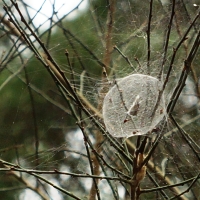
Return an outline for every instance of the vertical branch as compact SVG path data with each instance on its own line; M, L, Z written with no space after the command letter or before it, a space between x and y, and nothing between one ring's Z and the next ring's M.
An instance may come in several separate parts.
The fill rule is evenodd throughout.
M166 60L167 53L168 49L169 39L170 35L173 22L173 20L175 12L175 0L173 0L172 4L171 15L168 26L168 29L165 41L164 49L164 53L161 66L160 72L158 78L160 81L163 71Z
M131 200L139 200L140 192L140 183L144 178L146 174L146 166L144 166L138 170L138 168L142 163L144 159L144 154L142 153L138 153L134 159L134 163L135 167L133 169L137 171L133 171L134 175L133 176L133 180L131 186Z
M105 49L104 58L103 62L106 67L106 70L108 70L108 66L110 65L111 57L112 47L113 49L112 44L112 33L114 22L114 18L115 4L115 0L109 0L108 3L108 9L109 7L108 12L107 31L105 37L106 45Z
M55 0L54 1L52 5L52 14L50 18L49 17L50 25L48 26L52 27L53 21L53 17L56 12L55 9ZM48 49L49 47L50 40L51 36L52 30L50 27L47 35L46 46Z
M30 98L32 110L32 114L33 120L34 129L35 145L35 154L36 164L36 168L37 170L37 166L39 165L39 141L38 130L37 121L36 114L36 110L34 102L33 93L31 87L29 87L29 78L26 68L24 68L26 82L28 86L28 91Z
M78 125L82 132L84 137L84 143L87 153L90 167L92 175L93 174L94 174L95 167L92 162L92 158L89 150L88 143L89 143L88 138L85 132L83 120L82 119L82 114L80 109L80 122L81 120L80 125L78 122ZM90 194L90 199L96 199L96 194L98 199L98 200L102 199L100 197L100 193L98 187L98 180L93 179L93 184L95 188L96 193ZM96 155L95 158L97 159ZM93 195L95 196L92 196Z
M139 199L140 193L140 183L144 178L146 174L146 166L142 166L141 168L141 165L144 159L144 150L146 145L147 139L147 137L145 137L143 141L142 140L141 145L139 144L141 139L140 135L137 140L137 144L136 149L134 155L134 159L133 166L132 171L133 169L132 177L133 175L133 180L131 186L131 200L135 200Z
M74 71L73 71L71 63L69 57L69 53L67 49L65 51L65 56L67 57L67 61L71 72L71 80L73 87L74 91L76 92L75 82Z
M148 22L148 26L146 34L147 32L147 66L148 74L150 74L150 68L149 70L150 64L150 57L151 53L150 40L150 32L151 24L152 14L153 0L150 0L149 15Z

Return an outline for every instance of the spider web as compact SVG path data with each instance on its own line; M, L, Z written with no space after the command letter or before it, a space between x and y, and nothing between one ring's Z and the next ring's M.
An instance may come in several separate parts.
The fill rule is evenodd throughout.
M96 116L100 125L105 128L105 137L95 149L101 151L105 161L116 169L130 177L132 166L117 150L109 139L111 132L104 126L102 114L102 104L106 94L124 78L136 74L145 75L159 81L162 85L151 95L157 97L157 92L162 89L173 57L174 49L178 44L197 13L198 8L191 3L182 2L176 4L176 16L171 24L172 29L169 38L167 34L169 21L171 15L172 3L166 4L162 1L154 1L152 8L152 20L148 29L150 4L133 1L120 1L116 3L112 34L110 37L106 26L110 10L103 2L91 1L90 6L79 18L60 23L50 29L44 34L43 23L38 32L37 27L31 26L44 42L49 52L54 58L70 82L79 97L90 112L89 116L82 113L82 118L77 120L71 114L74 109L79 114L79 106L71 100L68 102L63 98L48 72L33 55L32 51L26 49L26 45L22 44L15 52L17 58L12 57L10 52L6 52L8 64L3 71L1 77L3 84L9 75L15 73L28 58L26 66L27 72L21 70L1 91L3 97L1 109L3 131L1 135L4 139L0 148L10 147L11 150L2 151L2 159L22 165L27 169L52 170L56 169L75 173L90 173L90 163L88 158L86 140L76 124L83 122L85 130L93 146L95 146L98 130L91 119ZM148 154L158 135L163 135L158 144L147 165L147 174L141 184L141 199L149 199L180 198L177 196L189 188L189 192L180 196L181 199L197 199L199 195L199 145L198 129L199 111L197 103L198 99L198 63L199 55L197 54L192 71L189 75L184 89L173 111L173 118L166 117L161 123L161 128L148 135L144 155ZM163 92L162 108L158 109L159 113L164 110L163 114L166 115L167 109L175 90L184 65L185 60L194 42L199 25L197 21L191 32L187 35L188 39L181 43L176 55L168 82ZM59 185L75 193L83 198L90 190L91 179L86 180L80 177L67 178L62 175L51 176L60 181ZM102 199L113 197L117 199L129 198L129 188L125 183L117 181L108 182L104 180L99 185ZM123 146L130 158L134 155L133 151L138 148L138 141L147 138L137 136L127 140L127 144L121 139L111 138L119 147ZM101 172L101 176L116 176L117 172L106 165ZM36 126L34 125L29 88L34 92L34 98ZM29 37L41 53L42 47L35 41L34 36ZM12 35L8 38L11 45L13 40L17 46L21 41L16 42L16 36ZM53 20L47 19L50 24L60 20L55 12ZM129 102L128 109L131 107L137 95ZM106 65L106 76L102 75L102 68ZM164 187L166 184L170 188L159 190L157 186ZM170 186L183 181L183 186ZM148 46L148 30L150 30L150 46ZM33 132L35 126L38 130L38 137ZM188 105L188 101L190 97L196 98ZM131 99L127 95L120 100ZM109 39L111 37L112 44L106 44ZM18 144L23 144L23 148L18 148ZM168 41L167 50L163 50ZM35 143L39 139L39 148ZM150 56L148 57L148 48L150 48ZM150 127L154 129L158 123ZM21 9L25 15L26 9ZM69 55L65 55L66 48ZM108 118L115 118L114 114ZM116 135L119 133L116 126ZM23 60L18 56L22 54ZM27 80L26 72L30 78ZM10 142L15 138L15 143ZM196 6L200 3L195 1ZM123 115L123 120L127 117ZM116 113L120 112L116 109Z

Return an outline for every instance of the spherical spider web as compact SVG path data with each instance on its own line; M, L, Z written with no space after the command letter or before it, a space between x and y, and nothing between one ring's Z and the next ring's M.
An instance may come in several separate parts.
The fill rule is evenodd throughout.
M104 99L103 106L103 117L105 125L107 130L112 136L117 137L130 137L134 135L142 135L146 134L154 129L163 118L165 114L165 107L164 98L158 99L159 94L159 90L161 87L161 82L157 79L151 76L139 74L133 74L119 80L109 91L106 95Z

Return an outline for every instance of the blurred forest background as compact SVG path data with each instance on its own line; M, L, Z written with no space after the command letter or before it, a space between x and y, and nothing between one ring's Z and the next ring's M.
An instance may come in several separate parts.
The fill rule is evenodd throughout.
M72 10L61 17L58 12L63 8L55 7L57 1L38 1L40 8L36 10L26 1L2 0L0 4L0 115L0 198L5 200L34 199L68 200L73 199L124 199L128 200L143 199L199 199L200 193L200 131L200 113L199 108L200 88L199 84L200 70L200 56L199 52L200 38L200 0L151 0L147 1L131 0L83 0ZM135 73L140 73L153 76L161 80L163 87L159 94L164 95L166 106L166 115L161 124L146 135L132 137L128 139L114 138L106 131L101 112L104 97L115 80ZM46 3L51 3L52 13L50 17L42 9ZM33 21L38 16L46 17L46 21L39 25ZM80 9L85 2L85 9Z

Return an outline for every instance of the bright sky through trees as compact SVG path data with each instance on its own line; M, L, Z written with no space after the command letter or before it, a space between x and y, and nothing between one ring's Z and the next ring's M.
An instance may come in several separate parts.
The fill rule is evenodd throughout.
M32 7L29 9L29 13L31 16L31 18L36 15L34 22L35 25L38 26L44 23L49 18L52 16L53 10L58 13L57 14L58 18L62 18L65 15L71 11L79 5L78 9L71 13L67 18L68 19L72 19L77 16L80 12L85 10L87 8L88 4L88 0L42 0L44 1L38 0L33 0L35 1L29 0L24 1L29 5ZM44 26L48 26L47 22ZM40 10L40 11L38 14L37 11ZM54 8L53 6L54 4ZM36 14L37 12L37 16Z

